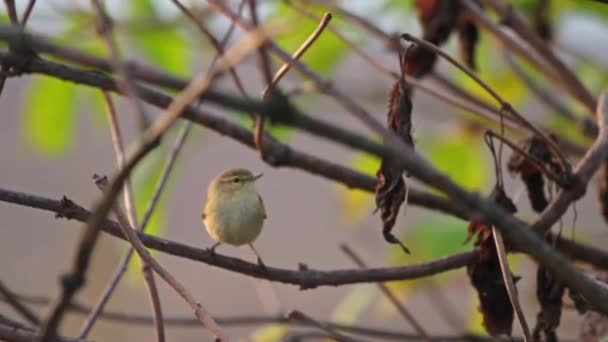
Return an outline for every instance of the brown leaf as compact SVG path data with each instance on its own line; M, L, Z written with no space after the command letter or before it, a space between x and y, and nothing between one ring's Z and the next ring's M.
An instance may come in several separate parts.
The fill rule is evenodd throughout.
M417 11L419 20L422 26L423 34L424 39L433 43L439 45L445 42L456 25L459 17L460 6L459 1L449 0L416 0L415 4Z
M460 48L460 55L463 62L473 70L477 69L475 54L476 46L478 42L479 34L477 26L473 22L468 20L464 20L459 24L458 31L459 44Z
M543 211L548 204L544 188L545 180L540 168L535 163L531 161L525 156L519 153L514 153L508 163L508 168L510 172L519 174L525 185L531 205L535 212L539 213ZM559 173L561 172L561 168L559 164L555 159L545 141L538 137L534 136L523 140L520 145L523 151L544 163L551 169Z
M456 26L458 21L460 8L458 1L450 0L416 0L415 4L420 22L422 27L423 34L422 38L436 45L440 45L444 43ZM434 53L418 45L411 53L410 63L406 69L407 74L419 78L424 76L431 72L435 64L437 57Z
M538 0L532 11L531 16L531 25L534 30L543 40L548 41L552 39L553 33L549 17L550 4L550 0Z
M553 274L547 270L544 266L539 265L537 272L537 283L536 294L542 309L538 312L536 324L533 335L535 341L557 341L556 330L560 322L562 310L562 298L565 291L565 286L555 278ZM544 340L541 336L544 335Z
M483 325L487 332L493 336L497 336L502 334L511 335L512 328L514 317L513 309L504 283L496 249L492 236L491 226L476 221L472 221L469 226L469 235L477 233L478 238L475 244L480 250L480 256L479 260L467 266L467 272L472 284L477 291L480 304L480 311L483 316ZM502 187L496 186L489 198L510 212L514 214L517 210L514 204L506 194Z
M378 180L375 193L377 209L381 211L381 217L383 224L383 235L386 241L393 244L399 244L406 253L409 253L409 249L398 240L391 232L393 228L401 206L405 199L406 189L406 185L403 179L403 174L404 170L393 161L385 158L382 161L380 168L377 173ZM387 124L389 129L394 132L409 146L414 147L414 142L411 134L412 128L411 115L412 109L411 94L411 90L405 79L405 74L410 56L411 46L401 57L400 61L402 73L401 77L394 85L389 95L389 108L387 116Z

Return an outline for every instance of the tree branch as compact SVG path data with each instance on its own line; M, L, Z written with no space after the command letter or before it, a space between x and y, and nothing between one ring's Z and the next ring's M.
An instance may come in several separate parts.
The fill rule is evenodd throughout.
M323 271L310 269L294 270L281 269L268 266L266 272L256 264L210 252L208 249L195 248L187 245L142 233L136 232L142 243L147 247L172 255L201 262L235 272L255 277L299 286L303 289L307 289L322 286L334 286L366 282L389 281L413 279L427 276L463 267L477 258L477 252L473 251L461 253L427 262L400 267L384 268L374 268L366 270L352 269L333 271ZM60 201L23 193L0 189L0 201L56 212L57 216L86 222L92 214L65 197ZM106 219L103 227L104 231L111 235L126 240L118 223ZM604 260L608 263L608 257Z

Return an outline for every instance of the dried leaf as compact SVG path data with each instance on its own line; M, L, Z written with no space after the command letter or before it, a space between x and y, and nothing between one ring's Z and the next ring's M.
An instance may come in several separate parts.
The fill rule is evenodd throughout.
M542 309L538 312L536 324L533 335L535 341L557 341L556 330L560 322L562 310L562 298L565 291L565 286L555 278L553 274L547 270L544 266L539 265L537 272L537 285L536 294ZM544 333L544 338L541 337Z
M519 173L525 185L531 205L535 212L539 213L543 211L548 204L544 187L545 181L541 170L538 165L531 161L525 156L519 153L514 153L510 159L508 165L509 171L513 173ZM552 171L561 172L561 168L559 164L555 159L546 143L539 137L533 136L522 141L520 145L523 151L549 166Z
M445 42L456 25L459 17L460 6L458 1L450 0L416 0L415 4L422 27L424 39L433 43L439 45Z
M548 41L552 39L553 33L549 17L550 4L549 0L537 0L531 14L531 25L534 30L543 40Z
M480 257L478 261L467 266L467 272L472 284L477 291L480 304L480 311L483 316L483 325L487 332L493 336L504 335L511 336L512 328L514 317L514 312L504 283L496 249L492 236L491 227L486 224L472 221L469 227L469 233L478 233L478 238L476 244L480 250ZM517 209L501 187L497 186L490 196L492 200L513 214ZM514 281L519 280L514 277Z
M458 28L458 35L460 47L460 56L464 63L472 69L476 71L477 67L475 57L475 49L479 39L479 34L477 26L473 22L468 20L463 20L460 24Z
M378 181L375 193L377 209L381 211L381 217L383 224L383 235L386 241L392 244L399 244L405 252L409 254L409 249L404 245L393 235L391 231L394 225L401 206L405 199L407 189L403 177L404 170L393 161L385 158L382 161L380 168L377 172ZM411 47L401 57L400 61L401 63L402 77L395 83L389 95L389 110L387 116L387 122L389 129L397 134L409 146L414 147L414 142L411 134L412 128L411 115L412 109L411 94L411 90L405 79L405 73L409 59Z

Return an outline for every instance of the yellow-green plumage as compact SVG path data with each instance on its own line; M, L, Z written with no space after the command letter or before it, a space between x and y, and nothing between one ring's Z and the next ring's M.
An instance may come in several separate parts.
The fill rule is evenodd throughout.
M255 188L255 180L260 176L254 176L250 171L243 169L233 169L224 172L216 177L209 185L207 199L203 211L203 221L208 232L213 239L219 242L237 246L253 242L261 232L266 215L262 200Z

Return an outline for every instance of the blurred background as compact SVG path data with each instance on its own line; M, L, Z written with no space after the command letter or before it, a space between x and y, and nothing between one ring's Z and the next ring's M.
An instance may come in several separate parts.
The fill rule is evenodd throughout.
M382 240L380 216L373 214L373 196L296 169L273 168L262 162L254 150L195 124L147 232L204 249L212 244L199 219L208 181L228 167L245 167L265 174L257 186L265 201L268 219L256 246L268 266L295 269L300 262L314 268L329 270L356 267L338 250L339 243L348 243L372 266L405 265L471 249L471 244L464 244L467 222L414 207L402 209L394 231L413 252L410 256ZM101 92L38 75L8 79L1 97L0 154L0 187L57 199L65 196L88 208L100 197L91 175L113 173L116 168ZM296 287L254 279L203 264L155 253L159 261L170 270L214 316L222 317L269 314L298 309L318 319L413 332L373 284L327 287L301 291ZM82 224L55 218L53 213L0 202L0 276L3 283L18 294L54 298L60 294L59 276L69 269ZM105 1L124 58L145 62L187 79L207 66L216 53L202 34L167 0ZM481 138L486 122L418 91L414 97L414 136L417 151L469 189L489 193L494 183L492 158ZM590 1L552 1L549 13L554 43L560 55L596 96L608 85L608 6ZM431 278L389 284L428 331L434 334L484 333L477 307L478 301L463 268ZM370 66L332 33L326 30L302 60L384 122L388 92L394 81ZM576 128L539 102L505 63L494 40L482 31L477 56L480 76L497 89L519 111L585 146L591 143ZM88 1L48 0L36 4L27 30L53 37L55 42L102 56L109 56L96 33ZM270 133L290 146L375 176L379 160L282 126L270 125ZM370 21L388 33L405 32L421 34L412 1L375 1L351 0L336 2ZM607 245L606 227L596 202L595 181L585 198L576 204L577 216L571 209L560 224L564 235L598 247ZM79 303L94 304L126 250L127 244L104 234L93 258L86 287L77 296ZM182 122L178 122L161 144L136 170L133 178L138 214L142 215ZM149 314L150 308L138 263L134 262L106 308L110 311ZM293 52L318 24L279 1L259 1L264 21L294 16L294 27L277 38L277 43ZM398 71L398 59L383 43L336 13L332 25L383 66ZM316 93L305 92L292 98L306 113L341 126L369 133L336 103ZM523 277L517 286L528 321L533 324L538 307L535 295L535 263L525 256L511 255L513 272ZM137 326L99 320L89 337L94 340L150 340L155 337L152 326ZM226 327L230 337L256 341L276 341L287 335L289 327L271 324ZM249 94L256 98L264 86L254 53L236 68ZM161 280L157 280L165 317L190 317L191 309ZM209 10L202 1L183 1L207 23L216 37L222 37L230 22ZM518 216L528 220L535 218L520 180L506 175L507 189L519 208ZM114 97L126 143L133 142L137 131L131 110L123 98ZM166 326L169 340L204 341L209 335L197 326ZM441 61L436 70L479 97L490 99L465 76ZM566 309L558 333L563 338L577 337L581 317L572 309ZM86 315L70 314L61 329L68 337L77 333ZM281 84L283 90L307 89L307 83L291 72ZM208 110L251 128L249 120L216 107L204 105ZM248 249L222 246L218 252L255 261ZM526 14L534 7L536 1L509 1ZM225 77L217 86L236 94L232 81ZM456 56L457 48L454 36L444 48ZM565 102L576 113L585 116L585 110L573 102ZM0 303L1 314L16 317L8 305ZM310 5L309 10L322 15L322 7ZM20 14L28 1L16 0ZM237 29L230 43L236 42L243 32ZM36 311L45 316L49 307L38 306ZM240 1L226 1L235 10ZM159 114L156 108L146 107L149 112ZM517 323L513 330L520 335ZM3 23L9 22L4 12Z

